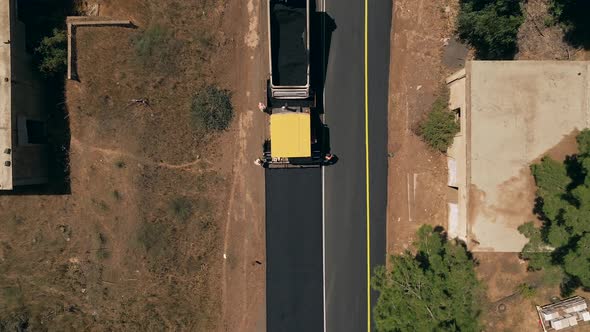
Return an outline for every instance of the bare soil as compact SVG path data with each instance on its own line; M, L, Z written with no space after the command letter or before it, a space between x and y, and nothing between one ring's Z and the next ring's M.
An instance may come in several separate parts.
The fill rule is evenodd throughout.
M199 331L256 331L264 328L264 266L253 262L264 262L263 174L252 164L263 136L263 119L253 112L263 93L263 46L253 44L259 29L259 22L251 22L260 9L257 0L228 2L217 0L194 2L180 1L99 0L101 16L132 20L136 27L84 27L77 30L76 37L78 81L67 81L65 97L71 131L70 154L71 195L10 195L0 197L0 284L4 293L0 298L0 311L3 320L24 321L34 330L117 330L140 331L182 330ZM221 133L209 133L192 126L190 116L191 97L205 84L215 84L232 91L236 114L231 128ZM156 26L165 38L156 38L151 52L139 54L137 42ZM136 103L131 99L145 99L147 103Z
M485 310L482 314L483 325L486 331L541 331L536 307L551 303L553 297L561 298L559 284L561 276L558 272L535 272L527 271L527 263L519 258L517 253L476 253L475 258L478 263L477 273L479 278L485 282L488 301L484 306ZM519 291L519 286L524 284L533 287L534 291L528 296ZM575 331L590 331L590 325L576 327ZM577 295L588 297L588 294L578 290Z
M548 12L548 0L531 0L523 3L523 9L525 17L525 22L521 25L518 36L518 45L519 51L515 58L518 60L588 60L588 52L580 48L575 48L564 41L564 33L560 26L552 21L551 17Z
M523 8L524 14L526 18L519 31L518 38L519 51L516 58L520 60L574 60L576 51L563 40L564 32L559 26L552 23L551 16L547 13L548 4L548 0L532 0L524 3Z
M234 1L227 12L229 19L225 20L222 26L223 31L235 31L234 40L229 50L235 66L222 75L223 81L231 82L234 93L234 103L238 106L239 114L235 122L233 137L233 149L224 162L230 164L232 177L227 200L223 207L226 211L224 223L224 252L228 258L224 261L222 287L222 318L224 331L266 331L266 308L265 304L266 284L265 249L264 170L252 162L261 152L261 145L266 136L266 117L257 108L258 102L266 100L265 85L267 76L267 40L264 16L266 8L260 0Z
M391 56L392 60L390 82L391 91L390 101L389 124L388 224L388 253L398 253L408 248L413 241L416 230L423 224L447 226L447 198L448 190L446 184L447 169L445 156L427 146L413 131L419 122L430 109L432 104L441 92L445 76L452 71L442 64L444 47L453 34L453 18L457 6L456 1L448 0L438 2L406 0L395 1L394 13Z
M486 331L536 331L538 326L538 318L534 304L540 305L550 303L551 296L559 296L559 285L544 283L540 272L526 272L527 263L519 259L517 253L477 253L475 256L479 264L477 270L479 278L485 281L488 300L483 313L483 324ZM523 296L518 290L520 284L526 284L537 288L536 293L530 297Z

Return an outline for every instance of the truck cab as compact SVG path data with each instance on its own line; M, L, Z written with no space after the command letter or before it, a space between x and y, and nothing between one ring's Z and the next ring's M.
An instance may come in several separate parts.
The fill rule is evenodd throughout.
M273 168L298 168L317 167L328 164L332 161L331 155L326 153L327 132L325 127L313 112L313 110L307 107L285 107L279 108L273 108L270 115L269 128L270 126L270 139L265 142L263 158L261 160L262 166Z

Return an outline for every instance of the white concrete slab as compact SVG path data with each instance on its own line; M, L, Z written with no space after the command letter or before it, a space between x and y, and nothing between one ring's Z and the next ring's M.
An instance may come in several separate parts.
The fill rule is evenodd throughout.
M468 220L470 224L470 236L473 251L519 252L527 240L517 232L517 226L536 218L532 212L535 195L535 185L529 169L530 165L573 133L589 126L590 122L588 103L589 94L588 75L589 62L551 61L472 61L467 65L468 87L468 137L466 142L468 175Z

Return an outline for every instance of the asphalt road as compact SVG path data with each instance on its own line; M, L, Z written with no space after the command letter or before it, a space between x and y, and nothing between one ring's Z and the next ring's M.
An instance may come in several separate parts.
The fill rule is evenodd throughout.
M380 0L378 1L369 1L368 14L368 90L369 128L370 186L371 192L370 196L371 226L371 272L378 265L385 265L386 255L386 219L387 197L388 141L388 102L389 88L390 40L393 6L393 0ZM371 297L372 307L376 302L378 293L372 292Z
M330 129L331 150L340 158L336 164L322 169L310 169L266 170L267 297L267 331L322 331L339 332L367 330L368 315L367 240L367 180L365 135L364 0L318 0L317 8L326 12L322 20L335 28L327 33L329 49L323 50L327 66L324 90L324 121ZM390 27L392 8L391 0L368 0L369 4L368 35L368 82L369 127L370 223L370 269L385 263L385 223L387 180L387 117ZM324 248L322 248L322 214L325 222ZM324 188L325 209L322 209L322 183ZM371 303L375 302L377 294L371 294ZM325 267L322 263L325 249ZM324 281L322 267L326 271Z
M322 213L321 168L313 169L280 169L266 170L265 176L266 188L266 241L267 269L266 287L267 331L295 332L306 331L323 331L323 305Z
M336 165L325 168L325 213L326 331L366 331L368 318L367 305L367 247L366 170L364 68L364 1L352 0L325 0L325 10L336 26L331 36L325 85L325 122L330 128L332 152L340 158ZM391 0L370 0L369 4L368 33L369 128L370 222L371 269L385 262L385 222L387 183L387 115L390 35L392 4ZM372 293L370 302L375 303L376 296Z

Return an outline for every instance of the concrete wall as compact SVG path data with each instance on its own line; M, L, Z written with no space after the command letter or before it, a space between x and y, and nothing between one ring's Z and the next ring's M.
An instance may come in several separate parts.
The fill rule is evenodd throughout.
M10 150L12 146L11 135L12 84L11 79L11 48L12 50L11 40L12 2L4 0L0 2L0 190L12 189L12 155L9 153L3 153Z
M459 109L460 115L460 131L455 137L453 143L447 151L447 156L449 163L455 165L454 170L455 174L448 176L455 179L454 183L449 182L449 186L457 188L456 206L449 205L449 217L447 230L450 238L457 238L463 241L467 241L468 226L467 221L467 194L466 185L467 181L466 164L466 134L467 126L466 122L468 111L466 107L466 69L461 69L449 77L446 81L449 92L449 109L454 110ZM452 167L449 167L450 172Z
M44 105L42 78L35 68L31 55L26 52L25 43L26 26L16 18L16 0L8 0L12 2L11 19L11 66L12 76L11 80L12 86L11 97L12 101L11 110L11 128L13 181L13 185L47 183L48 169L48 145L30 144L22 138L27 138L26 127L26 119L46 122L48 105Z

